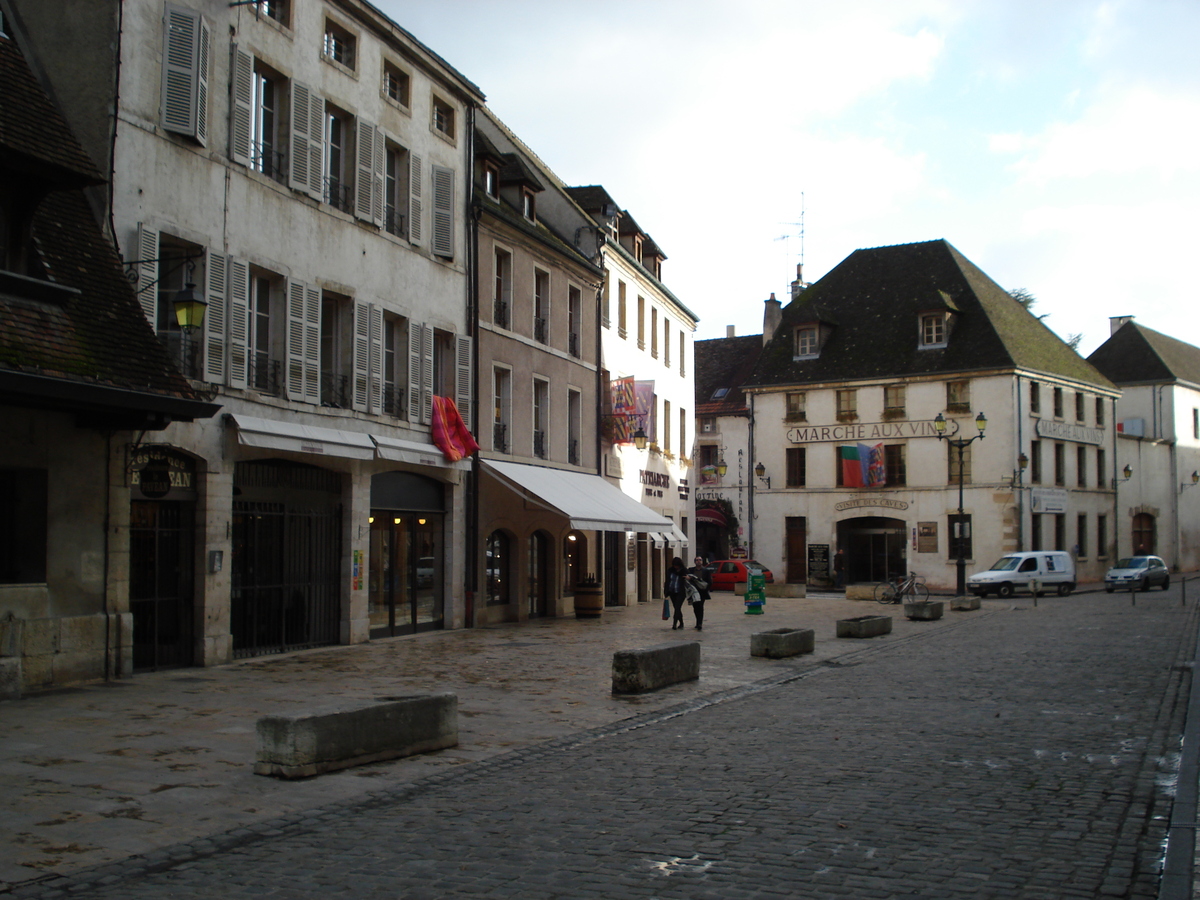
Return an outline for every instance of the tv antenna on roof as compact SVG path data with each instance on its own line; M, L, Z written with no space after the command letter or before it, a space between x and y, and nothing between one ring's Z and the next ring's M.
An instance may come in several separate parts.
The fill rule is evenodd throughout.
M805 211L804 192L801 192L801 208L799 221L791 223L780 223L799 228L798 237L800 241L799 261L796 274L796 282L803 284L803 280L802 271L804 262L805 250L804 239L805 241ZM777 241L782 240L789 243L785 244L785 253L789 251L791 234L786 234L775 239Z

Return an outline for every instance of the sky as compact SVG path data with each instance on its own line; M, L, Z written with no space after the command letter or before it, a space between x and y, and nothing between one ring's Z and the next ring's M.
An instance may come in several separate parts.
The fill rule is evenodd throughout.
M696 339L762 333L763 302L772 292L786 304L799 261L806 281L816 281L856 249L944 238L1007 290L1022 288L1037 297L1033 310L1060 336L1083 335L1078 349L1085 357L1109 337L1109 316L1130 315L1151 328L1200 347L1200 294L1194 274L1200 254L1200 0L608 0L603 4L553 0L373 0L377 6L481 88L491 109L568 185L602 184L667 254L662 281L700 319Z

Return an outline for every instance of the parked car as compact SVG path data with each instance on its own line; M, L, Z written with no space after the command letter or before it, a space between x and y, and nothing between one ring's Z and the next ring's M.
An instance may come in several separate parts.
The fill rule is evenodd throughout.
M1013 552L1002 557L988 570L971 575L967 580L967 587L970 592L984 598L991 592L1005 598L1012 596L1016 590L1032 590L1036 581L1039 594L1053 589L1062 597L1074 590L1076 582L1074 561L1068 553L1061 551Z
M1136 584L1138 590L1145 591L1154 585L1159 585L1165 590L1169 587L1170 581L1169 571L1164 561L1157 556L1137 556L1120 559L1105 575L1105 590L1110 593L1119 588L1127 588L1132 584Z
M755 560L742 560L719 560L714 562L711 576L712 590L734 590L734 585L740 583L749 583L749 568L761 570L765 578L766 583L773 583L773 576L770 570Z

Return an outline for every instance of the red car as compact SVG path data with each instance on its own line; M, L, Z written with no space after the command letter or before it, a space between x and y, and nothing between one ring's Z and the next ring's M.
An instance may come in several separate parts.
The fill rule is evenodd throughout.
M710 564L712 568L711 577L713 590L734 590L734 585L738 583L749 583L748 567L760 570L764 576L766 583L773 583L773 576L770 570L755 560L720 560Z

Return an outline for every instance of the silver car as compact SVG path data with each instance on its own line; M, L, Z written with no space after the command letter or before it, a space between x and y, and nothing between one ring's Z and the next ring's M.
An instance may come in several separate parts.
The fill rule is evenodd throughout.
M1169 571L1164 561L1157 556L1137 556L1120 559L1105 575L1105 590L1110 593L1119 588L1128 589L1132 584L1137 590L1146 591L1152 586L1159 585L1165 590L1169 587L1170 579Z

